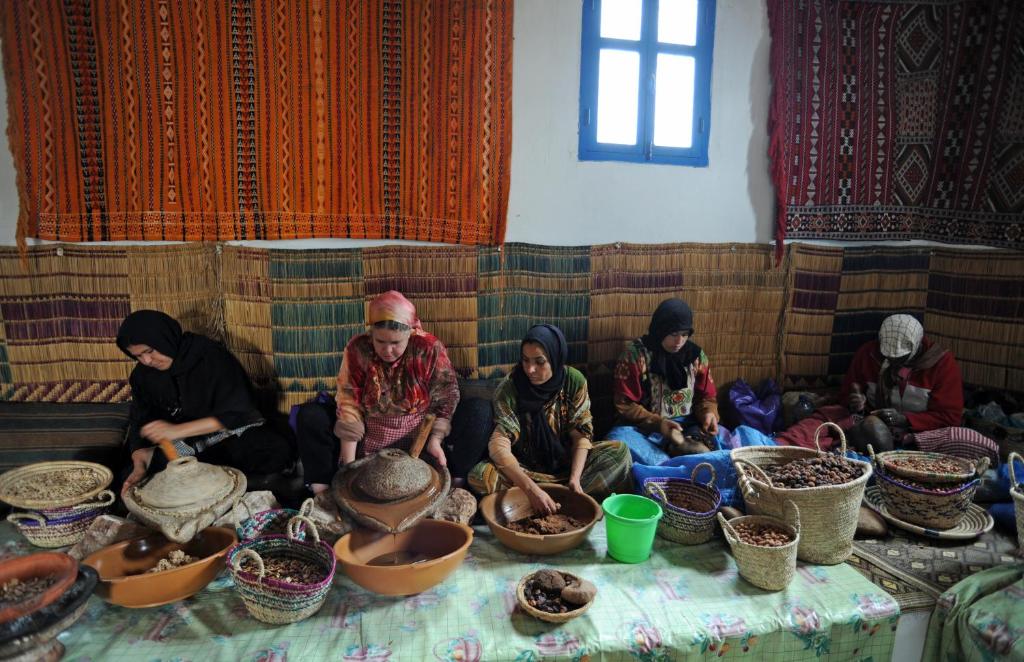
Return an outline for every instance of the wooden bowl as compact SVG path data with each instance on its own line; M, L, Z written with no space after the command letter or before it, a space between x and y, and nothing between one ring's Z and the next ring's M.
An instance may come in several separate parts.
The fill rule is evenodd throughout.
M359 586L378 594L392 596L412 595L422 592L441 582L461 564L473 539L473 529L460 523L439 520L425 519L403 533L393 534L358 528L340 538L334 546L335 554L345 573ZM369 565L370 561L388 554L412 551L426 556L430 560L394 565Z
M52 603L66 591L75 581L78 575L78 562L67 554L54 552L42 552L17 557L0 562L0 586L14 579L24 581L36 578L54 577L56 582L32 599L0 609L0 623L4 623L34 612Z
M556 623L564 623L586 612L593 603L594 599L582 606L574 610L563 613L553 613L540 610L530 605L527 600L525 594L526 583L539 571L535 571L527 574L517 583L516 594L517 602L524 612L531 616L547 622ZM556 571L565 576L571 577L577 581L582 581L579 576L560 570Z
M485 496L481 500L479 506L481 514L494 534L504 546L524 554L539 555L553 555L575 548L585 540L593 527L603 516L603 509L590 495L581 495L564 486L551 484L539 485L561 507L558 512L585 522L584 527L559 534L545 535L523 533L507 528L506 524L511 514L517 519L533 514L533 510L526 493L516 487Z
M120 542L102 549L87 557L83 563L97 570L100 580L95 592L112 604L135 608L159 606L184 599L200 591L216 577L224 566L223 557L231 547L237 543L237 536L231 528L211 527L202 530L195 538L185 544L172 542L157 534L145 538ZM174 569L153 573L146 573L173 550L180 550L201 560Z

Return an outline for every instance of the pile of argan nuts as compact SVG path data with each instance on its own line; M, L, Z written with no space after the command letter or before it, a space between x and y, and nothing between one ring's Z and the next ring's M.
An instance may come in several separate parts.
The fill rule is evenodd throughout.
M288 557L271 557L264 560L265 578L275 579L287 583L308 585L318 583L325 579L326 573L315 565L300 559ZM258 575L258 568L253 561L243 560L242 569Z
M778 547L786 545L793 541L793 537L786 531L772 525L750 522L740 522L732 525L732 526L740 540L751 545L769 547Z
M920 472L932 474L959 474L963 473L963 468L959 463L953 460L940 458L916 456L902 456L884 461L896 469L914 470Z
M858 478L863 474L863 468L839 456L830 454L825 456L808 458L793 461L780 465L766 467L765 471L774 485L795 489L845 484Z

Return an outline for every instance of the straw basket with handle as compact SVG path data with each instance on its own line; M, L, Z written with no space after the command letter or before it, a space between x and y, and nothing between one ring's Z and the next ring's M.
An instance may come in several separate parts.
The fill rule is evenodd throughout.
M83 539L87 530L96 518L105 512L108 506L115 501L115 494L109 490L104 490L95 496L95 500L73 506L53 509L45 509L35 512L16 512L8 515L7 520L15 524L21 534L34 546L46 548L57 548L76 544Z
M232 573L237 591L250 614L258 620L273 624L293 623L311 616L322 607L334 578L336 561L333 549L326 542L321 542L314 522L300 515L289 520L286 536L276 535L264 536L238 544L228 553L227 562ZM324 576L318 581L309 584L266 577L266 561L272 558L294 559L314 567ZM305 525L307 541L297 539L299 523ZM244 570L241 563L249 559L256 567L256 571Z
M662 538L683 544L692 545L702 544L713 536L715 514L721 504L721 494L715 484L717 476L711 463L701 462L693 468L690 479L667 477L656 477L648 478L643 481L643 492L662 506L664 515L658 524L657 532ZM699 483L696 476L704 467L711 473L707 483ZM685 504L693 508L687 508L678 504Z
M1017 479L1014 466L1016 462L1024 465L1024 458L1019 454L1015 452L1009 454L1008 461L1011 484L1010 493L1014 502L1018 544L1020 548L1024 549L1024 490Z
M737 471L739 485L749 514L773 514L781 512L785 501L790 500L798 507L803 523L798 551L798 559L813 563L832 565L845 561L850 555L860 507L867 483L872 474L871 464L857 460L845 459L861 468L862 475L848 483L801 488L789 488L773 485L763 468L807 458L822 457L827 454L820 450L819 438L822 431L829 426L839 433L841 444L841 453L845 456L847 445L845 434L839 426L827 422L818 427L815 434L816 450L796 447L746 447L732 450L731 456Z
M792 524L777 518L763 515L743 516L728 520L719 512L717 517L737 564L741 576L756 587L771 591L782 590L789 584L795 572L797 555L801 536L800 509L791 501L786 501L784 506L788 519ZM741 523L760 524L783 530L791 536L791 542L780 546L768 546L751 544L741 539L734 527Z
M288 508L280 508L264 510L253 513L245 503L241 500L232 507L232 513L235 529L240 541L252 540L264 535L279 535L281 531L287 531L288 522L298 514L308 518L314 507L314 498L308 498L303 502L298 511ZM296 533L296 540L305 540L305 533L304 528Z

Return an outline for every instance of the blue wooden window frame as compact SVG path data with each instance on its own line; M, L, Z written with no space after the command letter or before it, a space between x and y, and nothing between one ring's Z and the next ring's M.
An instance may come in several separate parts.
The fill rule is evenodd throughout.
M716 0L698 0L697 45L689 46L657 42L657 12L659 0L642 0L641 37L639 41L600 37L600 13L602 0L583 0L583 17L581 47L579 124L579 160L609 160L704 167L708 165L708 147L710 132L711 79ZM598 85L598 61L601 48L611 48L636 52L640 55L637 141L635 145L600 143L596 141ZM693 125L693 143L690 148L659 147L653 144L654 120L654 83L658 53L687 55L695 58Z

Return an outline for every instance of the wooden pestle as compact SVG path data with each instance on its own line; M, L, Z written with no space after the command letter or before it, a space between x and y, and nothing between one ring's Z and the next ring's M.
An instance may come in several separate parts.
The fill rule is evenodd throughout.
M178 459L179 455L171 440L166 438L157 439L157 443L160 449L164 454L168 462Z
M417 432L417 434L410 448L409 455L414 458L418 458L426 444L432 429L433 424L436 419L436 415L428 413L422 422Z

